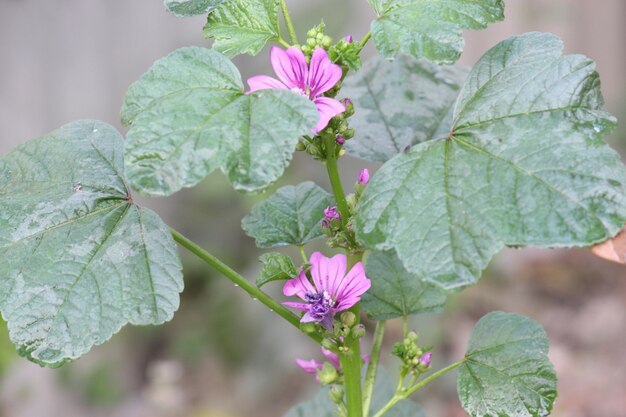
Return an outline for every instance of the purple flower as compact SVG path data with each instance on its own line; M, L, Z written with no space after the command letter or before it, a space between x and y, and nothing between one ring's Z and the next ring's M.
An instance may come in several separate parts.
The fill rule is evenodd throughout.
M366 168L359 173L357 183L362 185L366 185L369 183L370 175L369 170Z
M361 262L356 263L346 275L346 256L340 253L329 259L319 252L315 252L310 256L312 283L310 282L304 270L297 277L287 281L282 289L285 296L297 296L306 302L286 302L282 304L301 310L305 312L300 322L318 322L330 332L333 328L333 318L336 313L350 308L360 301L360 296L371 287L371 283L365 274L364 268Z
M426 352L418 359L418 363L424 367L425 368L431 367L430 366L432 356L432 352Z
M347 43L351 44L353 43L353 39L352 35L347 35L344 39Z
M317 381L320 382L317 371L323 369L323 363L315 361L314 359L308 361L298 358L296 360L297 365L301 367L305 372L310 374L315 375ZM322 347L321 349L323 354L326 358L337 371L340 371L341 369L339 356L331 351L326 349ZM369 355L363 355L362 358L367 364L369 361Z
M338 136L336 139L337 144L342 145L344 145L346 140L345 139L343 136Z
M345 111L344 105L339 101L329 97L322 96L322 94L334 87L342 77L342 68L332 63L324 49L318 48L313 52L309 66L301 49L294 47L284 50L275 46L271 48L270 57L271 64L279 80L263 75L251 77L247 81L250 87L250 92L265 89L288 89L308 98L315 103L320 116L318 123L314 130L315 134L327 126L330 119Z
M337 220L341 219L341 215L338 211L336 206L332 206L325 208L323 212L326 220L328 224L329 223L333 220Z

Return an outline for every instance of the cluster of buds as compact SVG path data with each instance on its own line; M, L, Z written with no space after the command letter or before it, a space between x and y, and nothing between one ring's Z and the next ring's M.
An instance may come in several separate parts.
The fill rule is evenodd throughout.
M395 343L392 354L401 359L402 363L401 372L404 374L418 375L429 370L431 363L432 353L426 348L418 346L418 336L416 332L410 331L402 342Z
M320 24L310 29L307 33L307 39L305 43L301 47L301 49L306 56L310 58L313 52L317 48L322 48L328 50L332 45L333 39L329 36L324 34L325 26L323 20Z

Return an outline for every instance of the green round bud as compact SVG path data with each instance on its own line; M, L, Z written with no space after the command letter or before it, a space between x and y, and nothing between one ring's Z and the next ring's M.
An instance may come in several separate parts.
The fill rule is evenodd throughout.
M317 34L318 33L316 28L312 28L307 31L307 36L310 38L312 38L316 36Z
M354 327L353 326L351 333L354 338L361 338L365 336L366 332L365 327L363 324L360 324Z
M416 343L418 343L417 342L419 338L418 334L414 331L410 331L407 336L410 341Z
M308 322L306 323L301 323L300 326L300 330L305 333L308 334L315 332L317 330L316 325L316 324L312 322Z
M353 128L349 128L345 130L343 136L347 139L351 139L353 138L355 134L355 130Z
M321 45L325 48L330 48L330 47L332 44L332 39L330 36L324 35L321 41Z
M307 45L303 45L301 48L301 49L305 54L310 55L312 52L311 48Z
M296 146L296 151L305 151L307 148L307 142L303 141L299 141Z
M337 347L336 343L332 340L328 338L324 338L321 343L322 347L328 350L332 350L336 348L338 348Z
M329 393L329 397L332 402L336 404L342 404L344 399L344 390L342 386L340 385L333 385L330 389Z
M349 327L352 327L356 322L356 315L350 311L346 311L341 314L340 319L342 323Z
M306 42L309 47L314 48L317 44L316 40L312 38L308 38Z
M317 374L322 385L326 385L331 384L337 380L339 376L336 368L329 362L325 362L321 370L317 370Z

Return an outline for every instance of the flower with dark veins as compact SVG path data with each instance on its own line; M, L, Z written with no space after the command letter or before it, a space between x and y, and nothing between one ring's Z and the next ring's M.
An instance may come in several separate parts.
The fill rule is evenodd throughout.
M312 283L308 277L304 269L297 277L287 281L282 289L285 296L297 296L305 302L286 302L282 304L301 310L305 312L301 320L302 323L313 322L320 323L327 331L333 331L333 319L335 314L350 308L360 301L360 296L371 287L371 282L366 276L362 263L358 262L346 274L347 264L347 257L341 253L329 259L319 252L314 252L310 258Z
M332 118L345 111L345 106L339 101L333 98L323 96L323 94L335 86L340 80L342 76L342 71L341 67L331 62L326 51L321 48L314 49L309 66L303 53L298 47L292 47L286 50L273 46L270 52L271 65L279 79L277 80L269 76L261 75L252 77L247 80L251 92L264 89L287 89L309 98L316 106L320 117L314 132L319 132L326 127Z

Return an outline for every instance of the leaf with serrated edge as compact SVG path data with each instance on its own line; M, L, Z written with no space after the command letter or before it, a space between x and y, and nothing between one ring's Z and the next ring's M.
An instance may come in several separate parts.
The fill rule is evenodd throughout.
M504 4L503 0L368 0L379 16L371 25L372 37L380 54L389 59L400 53L405 53L418 58L425 58L442 63L451 63L457 60L465 44L461 29L484 29L488 24L503 20Z
M395 155L404 151L415 144L447 135L452 121L452 110L462 84L467 77L468 69L460 66L440 66L425 60L419 60L402 54L393 61L377 58L369 60L361 71L346 78L341 93L353 100L356 112L349 122L356 132L355 138L346 142L345 149L349 155L370 161L383 163Z
M125 144L125 162L127 178L133 188L146 195L169 195L185 187L194 186L216 168L220 167L238 191L261 191L280 177L291 159L300 134L309 134L319 119L316 107L306 98L287 90L263 90L245 95L239 73L234 65L220 53L206 48L186 46L157 61L127 92L121 114L122 121L130 127Z
M295 186L286 186L279 189L276 193L266 200L254 206L250 214L243 219L242 226L247 235L256 239L257 246L263 248L275 246L300 245L323 235L321 224L324 217L323 210L328 206L332 205L333 200L330 194L312 182L305 182Z
M78 357L107 340L125 324L159 324L171 319L179 304L179 295L183 287L181 267L176 248L170 232L156 214L133 204L124 181L123 170L122 137L113 127L98 121L77 121L19 147L0 160L0 308L8 326L11 339L25 356L43 365L54 366Z
M436 312L441 310L446 300L446 293L437 286L422 279L417 275L409 273L404 267L401 262L393 252L374 251L366 256L365 263L366 275L372 281L372 286L362 297L362 305L370 318L376 320L385 320L415 314L429 312Z
M228 0L164 0L164 6L169 12L179 17L188 17L210 13L221 4Z
M356 223L357 236L366 246L383 250L394 249L408 270L447 288L464 286L475 282L491 258L505 245L559 247L587 246L605 240L619 232L626 219L626 171L617 154L600 139L614 124L614 118L600 109L602 102L598 78L593 62L581 56L562 56L562 43L555 35L531 33L508 39L487 52L471 72L457 102L450 137L418 144L411 151L392 158L373 177L360 200Z
M204 37L209 38L216 38L212 48L229 57L233 57L239 54L247 54L256 55L261 51L267 42L280 37L280 29L278 25L278 10L279 4L278 0L232 0L215 9L208 17L207 23L204 28Z
M287 256L280 253L273 252L264 254L258 259L264 264L260 274L256 280L256 284L259 288L271 281L284 280L290 279L296 276L298 272L291 259Z
M463 408L473 417L489 417L493 416L512 417L541 417L549 415L557 395L557 381L554 369L547 356L548 348L548 339L541 325L532 320L522 316L500 312L486 314L476 325L470 339L464 363L460 366L457 382L457 388Z

